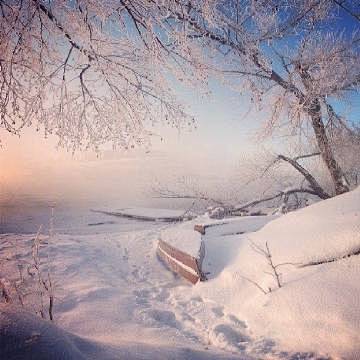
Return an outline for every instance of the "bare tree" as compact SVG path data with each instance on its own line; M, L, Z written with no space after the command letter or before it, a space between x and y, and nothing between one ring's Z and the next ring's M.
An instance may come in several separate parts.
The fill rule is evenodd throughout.
M344 170L345 175L351 187L357 187L360 183L360 128L356 127L350 132L345 129L340 129L334 133L333 140L335 144L337 156L341 165Z
M266 289L262 286L256 281L246 276L240 275L241 278L247 281L252 284L265 295L270 293L277 289L282 288L284 284L282 280L282 273L280 273L279 268L283 266L304 266L300 263L287 262L276 264L273 260L273 256L270 250L269 245L267 240L264 247L257 244L253 242L250 243L250 247L251 247L253 251L257 253L266 259L266 263L270 271L264 271L264 273L271 276L275 281L276 285L272 287L270 286Z
M273 256L270 250L269 245L267 240L265 243L265 247L260 246L260 245L253 242L251 242L251 246L253 250L265 258L270 271L265 271L265 273L273 277L273 278L276 282L276 285L279 290L283 285L282 276L283 275L279 272L279 268L283 266L298 266L302 264L298 263L294 263L290 262L278 263L279 264L274 263ZM273 288L269 288L269 292L270 292L274 289Z
M50 222L50 233L48 238L41 235L42 226L40 226L37 233L32 240L31 248L30 250L26 237L13 238L9 236L0 237L0 244L2 248L0 259L0 302L11 303L33 310L43 318L47 318L52 321L54 318L55 284L51 274L51 266L49 257L44 251L48 246L53 236L53 212Z

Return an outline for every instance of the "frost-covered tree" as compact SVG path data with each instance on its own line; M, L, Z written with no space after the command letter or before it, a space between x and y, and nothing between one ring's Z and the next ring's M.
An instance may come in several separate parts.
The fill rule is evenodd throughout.
M350 130L346 125L346 120L340 117L334 110L334 103L344 100L349 92L358 91L360 83L360 34L353 25L352 29L338 23L336 17L353 19L353 24L359 24L359 6L350 1L314 0L299 1L295 0L270 1L254 0L213 0L211 1L187 1L183 3L182 11L175 15L187 24L187 37L207 49L209 60L208 68L221 75L223 79L242 92L248 90L252 95L251 99L259 110L268 110L267 119L264 127L269 133L280 126L285 126L294 133L303 131L310 126L314 135L318 149L329 171L336 195L348 191L349 187L336 158L331 143L332 133L338 128Z
M359 56L360 34L353 29L344 28L344 21L337 22L336 17L348 17L359 23L359 10L355 2L330 0L115 0L99 2L90 0L60 1L23 0L0 0L0 106L1 126L11 132L18 133L23 127L32 123L58 135L61 144L77 148L83 145L96 147L105 142L125 147L147 142L151 136L150 125L154 122L163 121L179 127L191 120L176 101L171 84L173 78L189 83L206 85L209 76L216 76L240 92L250 91L253 104L259 110L269 111L263 128L269 133L280 126L285 126L294 133L311 129L334 186L334 193L339 194L348 190L348 184L336 158L331 139L334 130L349 128L345 121L334 111L334 103L343 101L349 92L358 91L360 82L360 67Z
M32 125L48 134L57 134L61 145L74 149L90 147L95 148L109 141L115 146L126 148L148 143L152 133L151 128L154 123L163 122L179 127L193 121L175 100L173 88L169 85L172 76L185 78L191 81L197 78L196 74L184 71L180 60L186 58L186 49L173 49L168 45L177 41L178 32L172 32L164 21L169 15L166 7L159 8L155 1L103 1L81 0L70 1L14 0L0 0L0 127L18 135L25 126Z

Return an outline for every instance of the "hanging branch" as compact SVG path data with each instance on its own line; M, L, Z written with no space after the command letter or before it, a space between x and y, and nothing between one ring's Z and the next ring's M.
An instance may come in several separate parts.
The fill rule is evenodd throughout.
M302 165L298 163L298 160L301 159L310 157L318 155L318 153L313 153L315 154L301 155L293 159L284 155L278 155L274 161L271 165L272 165L279 161L284 161L288 163L295 169L303 175L305 179L308 183L310 187L319 198L324 199L330 198L330 196L321 186L316 180Z

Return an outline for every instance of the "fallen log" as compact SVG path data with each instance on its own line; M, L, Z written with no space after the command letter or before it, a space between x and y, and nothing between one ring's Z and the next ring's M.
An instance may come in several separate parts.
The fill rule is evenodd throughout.
M107 215L121 217L141 221L164 222L178 222L191 219L193 215L181 210L162 209L148 208L124 208L126 209L110 210L102 210L92 209L91 211Z

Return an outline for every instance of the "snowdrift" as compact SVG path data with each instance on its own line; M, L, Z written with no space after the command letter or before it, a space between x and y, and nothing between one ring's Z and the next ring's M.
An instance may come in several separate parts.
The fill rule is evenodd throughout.
M253 332L267 339L272 339L284 349L318 353L327 356L355 359L360 359L360 256L356 255L360 247L360 188L350 192L283 216L271 222L255 233L231 236L215 238L211 243L212 249L208 251L204 261L206 270L213 273L208 282L198 284L193 290L196 294L217 302L247 321ZM278 287L275 275L266 256L267 247L279 275L280 287Z
M278 263L285 262L291 262L303 264L328 261L343 257L347 255L360 250L360 187L354 191L328 200L319 202L309 207L290 213L283 217L269 224L255 235L251 237L254 242L263 245L266 240L273 251L274 261Z
M0 358L8 360L27 360L31 359L38 360L99 360L97 359L106 360L123 359L132 360L148 360L153 359L166 360L170 359L179 360L185 359L202 360L213 359L234 360L238 357L217 352L213 353L200 349L191 349L187 347L173 346L164 346L160 344L152 344L128 342L118 338L116 346L87 339L76 335L64 330L50 322L46 321L31 313L25 311L21 308L0 304Z

